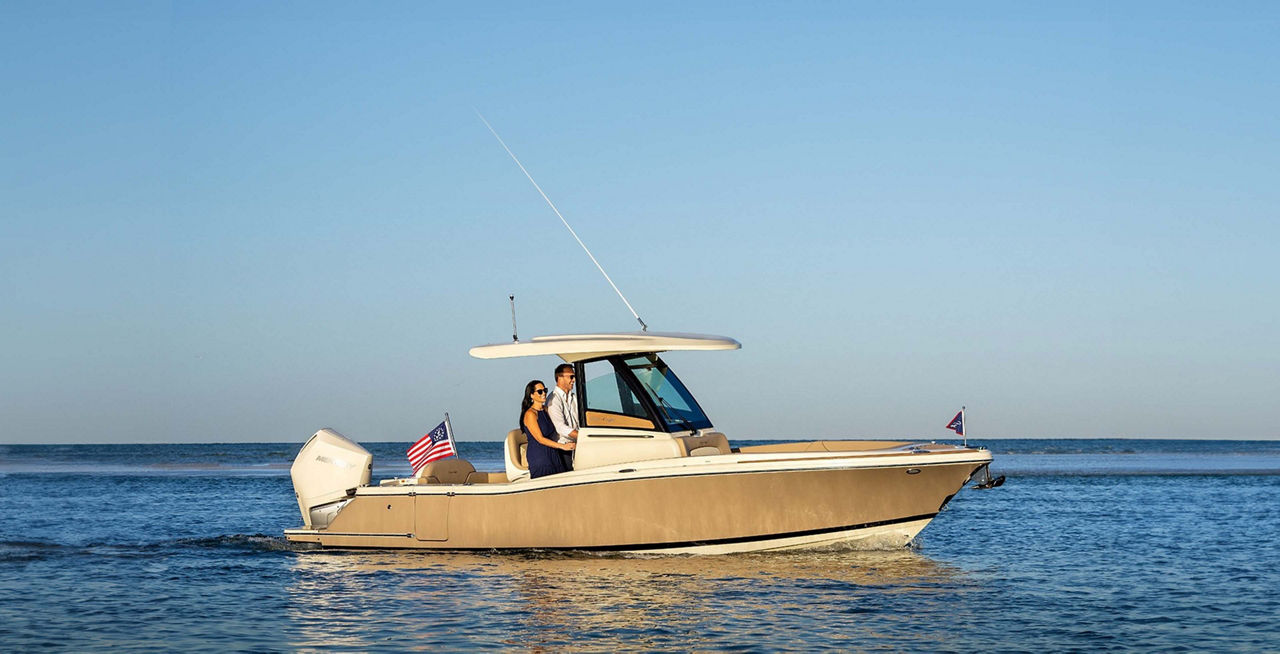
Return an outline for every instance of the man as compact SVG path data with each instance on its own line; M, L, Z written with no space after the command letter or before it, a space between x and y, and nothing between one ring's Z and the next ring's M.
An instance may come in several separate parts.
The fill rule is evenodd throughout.
M576 393L571 393L576 377L573 365L565 363L555 367L555 386L548 401L546 410L557 432L558 442L566 444L577 441L579 424L578 407ZM573 452L569 451L561 451L567 466L572 469Z

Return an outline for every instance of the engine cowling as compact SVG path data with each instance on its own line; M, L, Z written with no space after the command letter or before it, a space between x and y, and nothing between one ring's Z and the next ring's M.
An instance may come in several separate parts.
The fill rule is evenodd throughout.
M324 528L336 513L340 503L354 495L356 488L370 484L372 469L372 453L333 429L325 428L318 431L304 444L290 468L291 476L302 517L307 528Z

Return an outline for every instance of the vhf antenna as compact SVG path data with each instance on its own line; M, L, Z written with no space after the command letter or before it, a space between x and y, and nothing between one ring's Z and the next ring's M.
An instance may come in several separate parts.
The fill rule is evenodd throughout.
M502 146L525 175L575 239L588 255L591 260L597 267L613 289L619 296L641 326L643 331L647 331L647 326L603 268L552 202L515 155L481 113L476 109L477 115ZM513 333L514 331L514 308L513 310Z
M511 304L511 310L513 326L513 342L518 342L517 330L516 325L516 318L514 300L514 294L508 296Z

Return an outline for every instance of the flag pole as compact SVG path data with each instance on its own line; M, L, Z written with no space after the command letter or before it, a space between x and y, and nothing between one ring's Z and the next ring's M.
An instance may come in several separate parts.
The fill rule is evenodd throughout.
M452 429L448 412L445 412L445 419L444 421L447 435L454 451L454 456L459 456L456 442L453 437Z
M963 446L967 448L967 434L969 430L967 423L967 418L965 412L965 406L962 405L961 418L961 423L963 430L962 438L963 440Z

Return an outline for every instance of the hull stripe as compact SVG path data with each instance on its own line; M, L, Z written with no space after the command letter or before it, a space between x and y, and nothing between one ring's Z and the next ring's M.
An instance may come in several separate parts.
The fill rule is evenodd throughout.
M636 544L563 547L532 547L500 548L484 547L474 548L452 547L404 548L405 549L429 549L439 551L487 551L504 550L511 551L536 550L591 551L600 552L645 551L758 542L817 535L846 531L879 527L922 520L932 520L938 513L920 515L865 523L783 533L690 541ZM334 533L326 535L363 537L376 536L387 536L404 537L408 534L380 534ZM339 546L327 546L321 545L329 549L385 549L381 547ZM321 531L314 534L321 536L327 534Z

